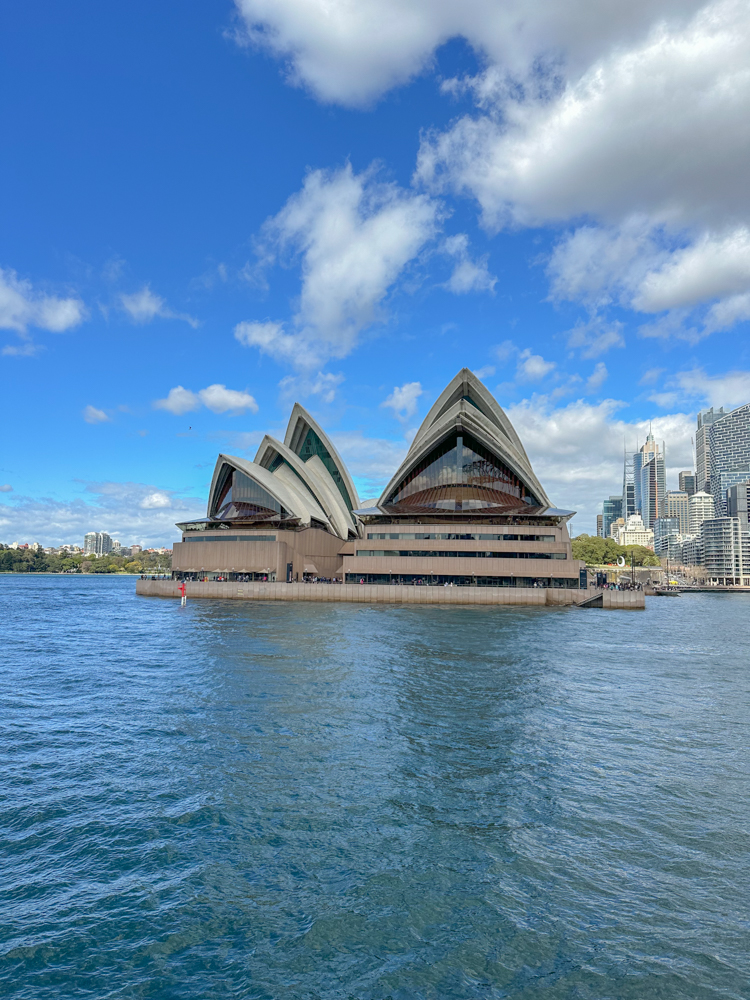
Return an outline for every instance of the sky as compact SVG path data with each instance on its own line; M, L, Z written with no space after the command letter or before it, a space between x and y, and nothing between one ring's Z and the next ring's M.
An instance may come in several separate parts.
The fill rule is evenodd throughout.
M0 437L0 542L81 543L86 530L106 530L124 544L168 545L179 537L175 522L203 515L218 453L252 458L265 432L282 438L292 404L301 401L331 435L365 500L379 496L436 396L461 367L474 370L506 409L553 504L576 512L571 532L593 532L602 499L621 490L623 449L641 444L649 427L666 446L669 488L676 488L678 471L691 468L696 411L750 402L750 183L750 6L743 2L531 0L227 0L102 3L98 0L0 5L0 200L0 346L2 430Z

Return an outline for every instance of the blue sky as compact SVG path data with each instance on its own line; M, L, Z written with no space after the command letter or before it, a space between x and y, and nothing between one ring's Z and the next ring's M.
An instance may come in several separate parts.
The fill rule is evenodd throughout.
M745 3L647 2L520 2L256 0L106 4L91 2L4 5L2 20L0 303L3 435L0 456L0 541L80 542L85 530L108 530L125 542L170 543L176 520L202 514L217 452L252 456L265 430L282 436L291 404L299 398L333 435L365 498L378 495L437 393L464 364L478 372L514 421L546 490L557 505L578 510L573 531L592 530L601 499L620 487L622 448L642 440L649 422L666 445L670 484L689 466L696 408L749 401L750 211L747 159L750 148L750 14Z

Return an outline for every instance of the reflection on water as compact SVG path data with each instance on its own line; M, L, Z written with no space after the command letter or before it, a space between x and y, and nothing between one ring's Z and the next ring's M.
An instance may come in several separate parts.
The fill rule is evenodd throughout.
M692 595L671 602L651 600L645 614L544 609L259 604L136 599L130 579L0 577L3 666L0 675L1 870L0 985L13 998L114 997L383 998L690 998L747 996L750 880L747 746L750 733L750 599L737 595Z

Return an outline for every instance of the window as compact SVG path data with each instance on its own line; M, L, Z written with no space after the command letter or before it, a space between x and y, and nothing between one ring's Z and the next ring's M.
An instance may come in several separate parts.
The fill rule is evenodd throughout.
M558 540L555 535L505 534L474 533L470 534L450 533L367 533L367 539L390 540L402 539L417 540L461 540L484 541L492 540L505 541L518 541L554 542Z
M428 557L437 558L488 558L564 560L568 555L564 552L519 552L497 551L471 551L461 550L451 551L429 550L386 550L360 549L355 552L356 557L415 557L424 558Z
M308 427L307 432L303 440L298 453L303 462L307 462L313 455L317 455L321 460L336 484L348 510L352 511L352 503L345 485L343 477L330 453L313 429Z
M188 535L182 539L185 542L239 542L254 541L275 542L277 536L257 533L252 531L248 531L240 535L225 533L210 536L202 535L198 536L194 535Z
M417 507L448 511L473 510L495 507L516 507L522 502L538 506L538 502L518 478L501 460L468 434L455 434L448 437L417 465L386 501L387 505Z
M225 481L218 493L219 499L215 506L216 510L214 516L222 520L250 520L265 519L276 515L284 518L290 516L289 512L262 486L239 469L230 469Z

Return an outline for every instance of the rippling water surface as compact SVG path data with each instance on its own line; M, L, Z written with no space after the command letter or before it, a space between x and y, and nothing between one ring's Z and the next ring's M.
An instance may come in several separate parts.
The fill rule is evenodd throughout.
M546 609L325 606L194 601L181 610L176 601L135 598L133 579L3 576L0 587L0 994L14 998L400 998L747 998L750 993L750 595L698 595L650 601L646 613Z

